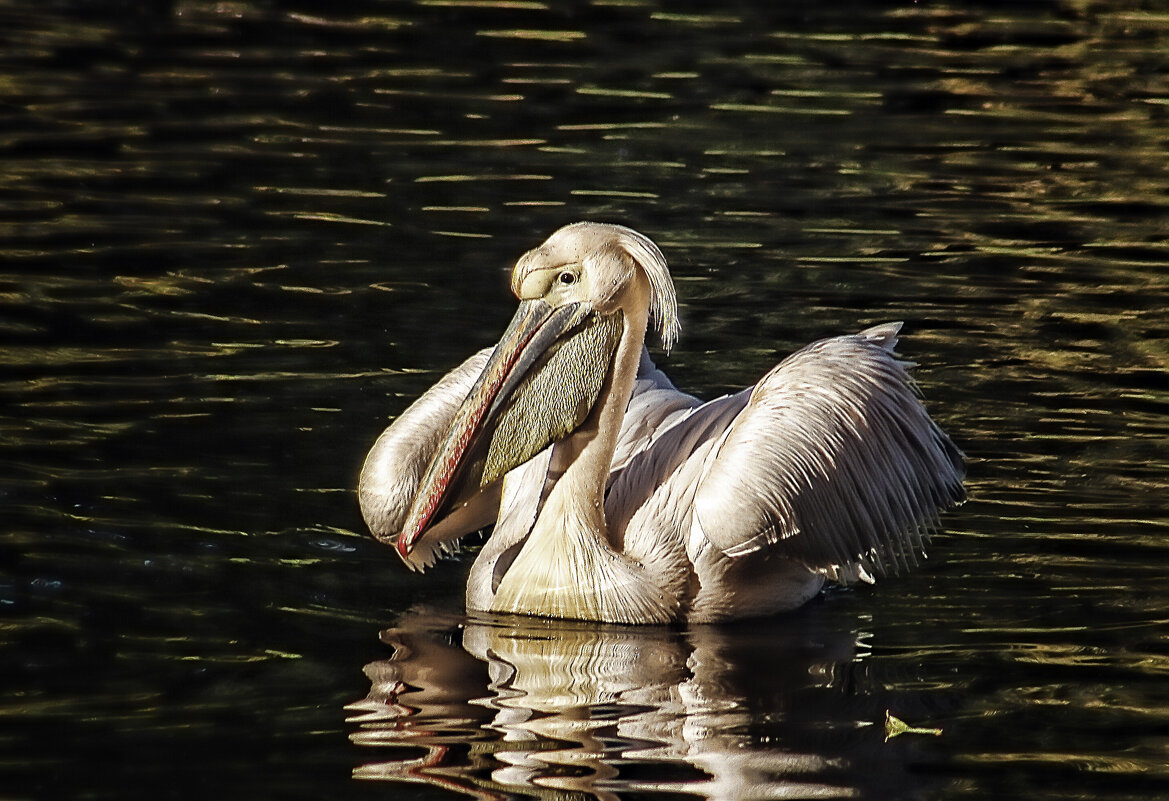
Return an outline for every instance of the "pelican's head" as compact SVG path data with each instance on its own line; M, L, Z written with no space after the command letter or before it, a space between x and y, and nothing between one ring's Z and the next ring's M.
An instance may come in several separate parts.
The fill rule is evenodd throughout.
M625 226L592 222L578 222L557 230L543 244L520 257L512 271L511 286L513 293L522 301L542 301L554 308L570 303L579 303L600 314L613 314L626 304L639 302L626 294L633 288L638 272L649 284L648 310L658 326L663 348L668 351L677 339L679 327L675 292L665 259L658 247L647 237Z
M657 246L644 235L619 225L580 221L557 230L540 246L524 254L512 269L511 288L520 301L519 308L485 367L456 414L451 429L426 470L395 547L409 566L422 567L432 561L437 542L416 549L431 524L548 446L578 430L596 405L628 321L652 319L667 350L674 343L679 329L676 300L666 262Z

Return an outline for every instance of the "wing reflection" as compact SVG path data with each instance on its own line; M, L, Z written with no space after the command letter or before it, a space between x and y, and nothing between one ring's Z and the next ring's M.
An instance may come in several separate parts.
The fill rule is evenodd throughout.
M481 799L511 798L518 793L536 797L616 799L628 792L656 791L735 799L857 797L895 789L898 798L915 796L895 759L875 721L882 719L888 692L864 670L862 634L832 632L809 615L724 627L624 627L517 618L471 618L416 612L380 636L395 651L390 658L364 667L372 686L367 698L350 705L354 744L389 749L383 759L358 767L355 778L421 782Z

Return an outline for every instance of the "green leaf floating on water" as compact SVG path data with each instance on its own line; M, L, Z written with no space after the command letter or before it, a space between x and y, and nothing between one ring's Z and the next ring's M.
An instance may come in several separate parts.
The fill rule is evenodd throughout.
M886 742L894 737L904 734L917 734L939 736L942 734L942 730L938 728L917 727L911 726L893 715L886 709L885 726L885 740Z

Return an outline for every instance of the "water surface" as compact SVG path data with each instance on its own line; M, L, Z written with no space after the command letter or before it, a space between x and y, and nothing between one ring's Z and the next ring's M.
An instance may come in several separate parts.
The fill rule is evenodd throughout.
M143 9L117 2L3 6L0 210L0 498L0 779L9 798L284 797L790 797L1115 799L1169 797L1169 588L1167 418L1169 10L1154 3L665 3L637 0L582 3L357 0L327 5L179 1ZM420 578L365 534L352 491L363 455L381 427L449 368L499 335L514 306L505 278L516 256L577 218L625 222L656 239L669 257L682 304L683 340L662 364L680 387L707 398L745 385L802 343L887 320L906 321L904 344L931 411L969 455L971 502L948 518L922 570L872 587L831 591L801 612L746 626L651 630L463 618L458 610L469 554ZM943 734L883 736L885 711Z

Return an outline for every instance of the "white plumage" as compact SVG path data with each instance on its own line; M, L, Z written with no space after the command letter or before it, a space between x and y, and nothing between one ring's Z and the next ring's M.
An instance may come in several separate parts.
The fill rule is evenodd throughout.
M494 522L494 531L472 566L466 598L470 609L628 623L725 620L795 608L816 594L825 578L848 583L915 565L940 511L964 500L962 455L926 412L902 363L892 355L900 323L815 342L784 360L750 389L705 403L678 391L650 360L643 343L650 316L666 343L677 334L676 300L663 256L651 241L627 227L581 222L562 229L518 261L511 281L522 306L500 345L472 356L413 404L378 438L364 466L358 491L364 515L375 536L395 544L409 566L423 568L460 536ZM515 464L506 461L517 409L532 421ZM620 321L620 338L586 335L601 318ZM482 467L486 450L509 471L502 481L491 479ZM604 371L601 381L580 381L581 364ZM548 445L530 460L531 442Z

